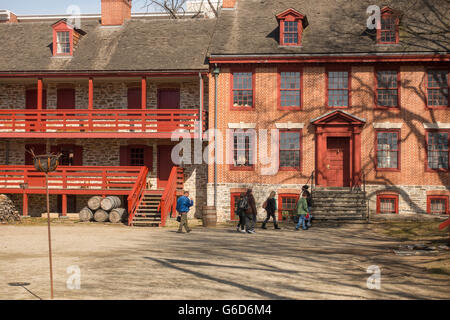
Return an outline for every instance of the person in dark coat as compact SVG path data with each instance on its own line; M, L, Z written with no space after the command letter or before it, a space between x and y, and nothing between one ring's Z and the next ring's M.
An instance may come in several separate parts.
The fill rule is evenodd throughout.
M312 196L310 192L308 191L309 187L308 185L304 185L302 188L302 192L307 195L306 196L307 203L308 209L308 218L306 219L306 223L309 228L311 226L311 222L312 214L311 216L312 202Z
M248 208L246 212L246 229L247 233L253 234L257 232L254 231L256 223L257 215L256 202L254 197L252 193L252 189L248 189L245 196L247 198L248 204Z
M243 209L241 204L245 195L245 193L241 193L238 201L236 210L235 214L239 217L239 222L237 226L237 231L240 232L245 233L246 217L245 210Z
M263 206L266 211L267 215L266 219L265 220L262 225L263 230L264 229L268 229L266 227L267 222L269 221L271 217L273 218L274 226L275 229L280 229L278 226L276 218L276 214L277 206L275 197L276 193L275 191L272 191L269 196L265 202L265 206Z

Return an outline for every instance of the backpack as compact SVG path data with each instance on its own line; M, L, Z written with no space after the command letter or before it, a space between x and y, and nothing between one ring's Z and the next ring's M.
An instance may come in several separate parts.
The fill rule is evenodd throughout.
M238 206L240 208L238 209L247 210L248 208L248 199L246 195L240 202Z
M265 209L267 208L267 201L266 199L262 205L262 208Z

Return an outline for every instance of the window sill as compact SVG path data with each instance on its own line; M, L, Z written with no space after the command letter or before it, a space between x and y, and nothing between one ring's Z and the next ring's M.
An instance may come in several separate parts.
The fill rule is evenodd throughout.
M401 172L401 169L397 168L375 168L376 172Z
M301 107L293 106L278 106L278 110L281 111L301 111L302 109Z
M289 171L293 172L293 171L297 172L301 172L301 168L297 167L281 167L280 166L279 171Z
M255 107L252 107L248 106L250 107L240 106L233 106L229 109L232 111L254 111L255 109Z
M237 167L233 165L230 165L229 170L232 171L254 171L254 166L249 166Z
M428 106L427 104L426 109L437 110L435 109L445 110L450 108L449 106Z
M375 105L375 110L388 110L392 111L396 110L400 111L402 109L398 106L381 106L377 105L376 107Z

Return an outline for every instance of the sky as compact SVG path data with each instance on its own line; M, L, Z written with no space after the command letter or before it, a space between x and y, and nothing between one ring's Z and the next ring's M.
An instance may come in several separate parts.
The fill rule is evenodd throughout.
M80 7L82 13L100 13L101 9L101 0L0 0L0 9L7 9L18 15L39 14L62 14L66 13L68 7L72 5L76 5ZM132 12L147 12L146 8L144 8L145 0L134 0Z

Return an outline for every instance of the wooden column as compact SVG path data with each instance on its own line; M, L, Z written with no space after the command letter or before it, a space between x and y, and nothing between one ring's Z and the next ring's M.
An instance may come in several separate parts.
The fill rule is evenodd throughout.
M141 96L142 100L141 101L141 105L142 109L146 109L147 101L147 84L146 77L142 77L141 86Z
M352 185L353 185L360 175L361 173L361 128L359 127L354 127L353 130L353 135L354 155L353 161L354 163L354 177Z
M326 141L324 144L324 135L322 131L323 130L321 127L317 127L316 130L316 181L317 185L322 186L324 185L324 177L323 173L324 171L324 167L323 163L325 159L323 158L324 148L326 148Z
M37 89L37 108L38 110L42 110L43 104L42 105L43 99L43 83L42 78L38 78Z
M89 103L88 108L89 110L93 110L93 78L89 78Z
M67 194L63 194L62 197L62 216L67 216Z
M28 216L28 194L24 193L23 196L23 216Z

